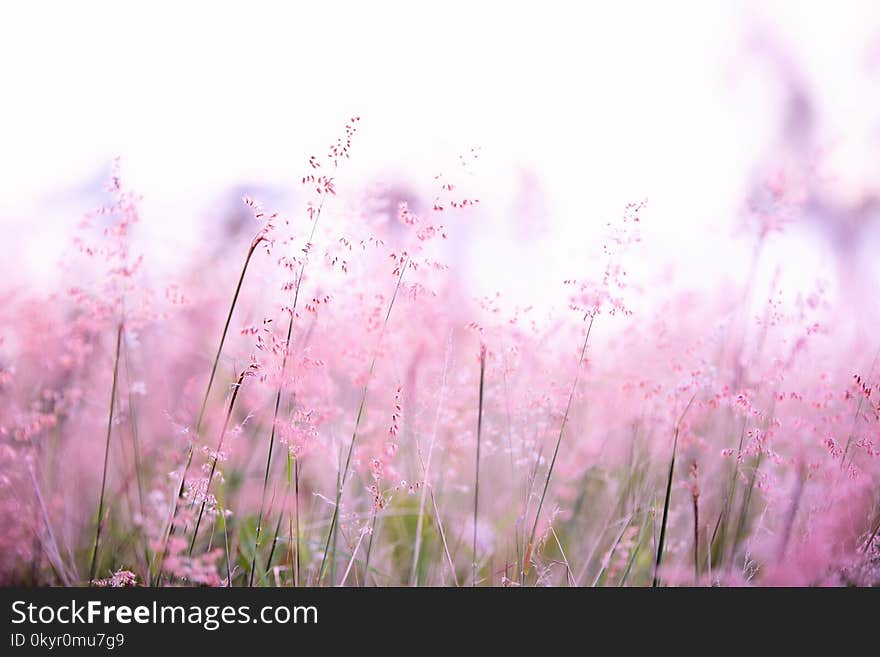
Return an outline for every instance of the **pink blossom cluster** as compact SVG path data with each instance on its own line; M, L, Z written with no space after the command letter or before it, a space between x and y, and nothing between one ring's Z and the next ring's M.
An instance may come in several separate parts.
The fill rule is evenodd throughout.
M345 163L356 149L357 116L325 155L307 158L294 207L269 210L249 195L242 202L252 216L251 239L191 254L189 265L164 280L138 252L139 200L114 171L105 206L85 219L63 264L65 288L45 297L27 289L0 290L0 582L36 585L466 585L880 585L880 405L876 396L877 346L847 327L854 318L818 284L795 290L748 281L740 288L708 294L633 278L628 263L650 249L639 228L652 218L645 202L627 204L582 270L559 282L570 304L553 312L499 296L479 299L452 263L462 226L480 219L482 205L467 176L428 176L436 191L422 200L398 198L390 213L347 186ZM808 180L777 171L749 205L758 244L797 216Z

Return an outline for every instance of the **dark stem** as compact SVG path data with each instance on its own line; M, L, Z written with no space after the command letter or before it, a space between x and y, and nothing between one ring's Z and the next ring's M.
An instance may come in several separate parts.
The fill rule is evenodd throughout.
M184 495L188 472L192 462L196 440L198 440L208 401L217 370L220 358L231 321L249 264L258 244L263 240L257 236L250 246L247 253L227 316L212 366L211 372L195 427L195 435L189 447L186 460L171 515L167 533L162 543L156 579L157 585L161 579L169 539L176 531L175 522L179 509L180 501Z
M532 554L537 527L542 509L562 440L576 389L580 378L581 368L584 358L595 316L591 314L581 353L578 361L576 374L573 382L553 454L536 511L533 525L525 552L522 566L523 572L523 580L527 566L525 562Z
M657 550L652 586L657 588L660 584L659 573L662 561L666 537L668 516L670 505L672 486L678 438L681 424L691 405L695 397L695 394L688 403L685 409L676 424L675 428L672 455L669 468L660 533Z
M272 456L275 438L277 419L283 390L284 380L289 353L296 310L306 265L308 261L307 256L301 264L295 287L293 303L290 313L278 389L275 401L273 419L267 456L263 487L260 510L257 521L254 550L254 554L251 566L251 571L248 585L252 587L256 564L257 554L261 537L263 516ZM318 208L307 243L308 246L313 242L316 230L323 206L327 196L324 195Z
M361 399L351 440L348 449L344 465L338 480L335 503L325 544L318 576L318 584L323 580L327 563L327 557L330 550L331 539L334 535L338 523L339 511L343 489L347 479L351 460L366 402L369 383L375 368L379 348L392 310L401 285L404 274L409 263L408 256L401 266L399 275L394 292L390 301L365 383L362 392Z
M103 524L103 518L110 442L112 431L117 389L117 383L121 341L123 330L123 325L120 321L117 330L115 353L110 403L106 436L102 479L98 510L96 531L90 569L89 586L92 586L95 578L97 565L97 557L101 532Z
M476 587L477 572L478 568L477 559L477 533L479 490L480 459L481 443L481 432L483 412L484 385L485 363L485 348L481 346L480 361L480 376L478 410L477 437L476 451L475 480L473 535L472 553L473 557L472 566L472 586Z
M241 373L234 387L216 450L213 456L204 496L193 532L188 553L191 557L196 540L214 476L219 456L238 394L243 382L244 377L247 371L246 367Z
M297 286L294 303L294 308L290 315L278 389L276 394L272 424L266 462L260 508L257 521L255 538L254 551L248 585L249 587L253 586L253 580L256 567L257 555L260 543L264 510L276 433L276 428L284 382L284 377L286 369L293 327L296 302L300 286Z

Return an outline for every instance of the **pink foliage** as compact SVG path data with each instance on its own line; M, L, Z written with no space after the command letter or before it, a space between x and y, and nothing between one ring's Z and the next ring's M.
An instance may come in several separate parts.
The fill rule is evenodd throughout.
M877 584L880 425L873 346L844 330L850 317L817 285L786 301L777 287L706 295L633 278L626 264L648 248L638 229L652 218L645 202L627 205L588 264L559 284L568 293L569 306L549 313L502 298L474 299L465 276L449 265L462 224L480 219L476 192L450 174L434 179L435 193L420 201L400 199L391 218L346 188L345 169L360 120L354 116L324 156L307 159L298 207L270 211L249 195L242 202L254 218L252 242L231 244L219 261L193 252L189 266L167 281L151 273L149 258L137 255L138 201L114 169L106 206L85 218L65 263L65 288L45 298L26 289L3 291L0 377L0 582L82 583L95 524L112 374L120 372L109 449L108 499L99 553L99 585L118 586L149 582L218 585L246 578L253 553L271 582L325 583L355 564L347 582L451 584L469 573L471 556L451 549L477 525L477 561L485 584L650 583L674 433L677 452L661 578L665 583L798 585ZM780 167L747 202L754 240L761 242L796 218L808 199L809 177ZM197 421L215 350L246 252L254 255L242 280L203 423ZM472 506L480 364L485 361L480 504L476 518ZM339 520L333 555L322 549L335 508ZM123 327L119 362L114 363L114 332ZM549 473L553 445L561 434L559 459ZM534 518L545 480L549 483L540 518ZM357 571L366 556L381 574ZM526 542L533 522L537 528L535 546ZM579 357L589 327L593 327L582 362Z

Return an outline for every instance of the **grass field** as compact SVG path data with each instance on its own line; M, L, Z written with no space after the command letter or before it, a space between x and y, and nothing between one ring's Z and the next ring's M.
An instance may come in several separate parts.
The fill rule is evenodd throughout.
M107 187L106 205L84 219L62 264L64 285L48 294L22 287L2 291L0 330L0 578L3 584L214 586L600 586L875 585L880 583L880 405L873 390L878 372L876 336L859 329L835 294L812 282L797 291L750 279L707 293L632 276L627 267L653 249L639 234L651 208L639 202L623 208L572 278L557 283L568 304L551 309L538 294L533 305L476 296L454 262L456 230L479 216L479 189L464 189L455 175L437 177L433 197L378 212L372 199L347 194L346 163L356 152L356 116L326 153L304 160L298 206L272 209L247 196L248 238L211 237L172 278L155 275L138 249L139 199L116 173ZM754 231L752 273L766 256L763 247L799 200L776 181ZM538 258L522 261L522 277L543 266Z

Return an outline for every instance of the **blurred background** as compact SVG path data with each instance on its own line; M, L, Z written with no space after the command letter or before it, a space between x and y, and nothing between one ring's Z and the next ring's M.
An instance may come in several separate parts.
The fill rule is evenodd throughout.
M876 384L880 226L880 9L876 3L715 2L318 2L5 3L0 11L0 304L6 319L0 321L0 525L0 572L34 582L74 582L140 561L140 582L151 577L151 545L175 519L180 489L206 505L218 460L228 483L209 505L234 511L232 551L248 572L266 499L275 430L305 464L302 498L319 519L330 506L360 537L385 503L376 488L334 503L327 493L351 470L371 482L442 482L441 500L459 532L479 534L495 577L512 555L524 565L542 515L529 508L550 446L567 439L544 515L566 525L557 544L584 565L577 579L603 571L610 533L647 546L665 477L675 567L684 563L698 582L700 542L751 581L754 547L765 583L877 582L878 551L856 558L857 545L877 546L877 418L870 392ZM306 204L319 197L301 179L346 129L358 125L349 160L332 173L336 190L312 239ZM398 551L423 535L388 521L381 543L393 582L417 581L418 554ZM259 224L244 195L279 213L271 257L239 274ZM401 200L425 220L442 182L448 211L411 227L395 216ZM80 254L72 241L83 216L110 201L116 206L83 237ZM471 459L482 458L488 502L471 506ZM136 222L125 194L106 193L118 157L123 187L142 194ZM430 435L442 454L430 476L416 438ZM413 486L397 483L399 518L413 515ZM611 321L584 321L595 306L634 311ZM280 322L292 291L300 305L282 343ZM105 489L114 501L99 563L99 541ZM329 554L321 520L300 535ZM654 560L643 550L636 581L651 582ZM434 573L423 581L444 581L440 542L435 543ZM449 238L416 242L442 220ZM665 470L670 436L683 465ZM392 274L389 254L420 274ZM450 201L477 197L481 203L458 213ZM119 372L128 404L116 403ZM182 484L165 481L178 468Z
M153 265L173 272L202 239L235 234L242 216L240 196L247 191L278 209L292 208L307 155L322 152L351 114L363 121L339 188L364 191L391 184L395 197L429 198L435 173L461 173L459 155L478 153L465 172L482 203L468 226L451 236L458 264L481 294L501 291L512 300L544 298L566 277L576 276L608 222L620 216L626 203L647 200L643 229L645 253L638 266L663 274L666 282L708 287L748 277L756 235L768 232L758 276L769 277L784 260L784 275L807 287L820 277L834 290L876 291L877 267L871 255L877 247L880 32L877 3L726 2L488 3L447 1L431 3L381 2L247 3L151 3L138 8L110 2L6 3L0 13L0 84L5 100L0 111L0 220L6 281L51 289L60 274L57 263L80 216L99 204L112 159L119 155L126 183L143 195L141 245Z

